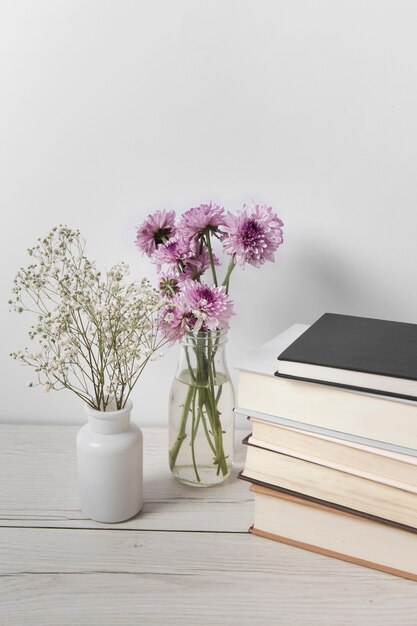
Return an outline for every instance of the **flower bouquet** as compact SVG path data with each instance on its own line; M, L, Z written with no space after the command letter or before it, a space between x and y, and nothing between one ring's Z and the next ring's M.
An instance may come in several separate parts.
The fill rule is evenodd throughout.
M55 228L28 251L33 261L28 267L20 269L14 281L13 299L8 302L17 313L31 312L36 320L29 330L29 338L37 343L37 349L25 349L10 355L15 359L35 369L37 381L28 383L30 387L41 385L45 391L68 389L84 402L89 422L77 434L77 453L81 508L87 516L101 522L117 522L130 518L140 510L143 500L142 467L143 463L142 436L139 427L130 421L132 406L131 393L145 367L166 340L158 331L158 311L161 305L160 297L147 280L129 283L125 280L129 268L123 263L115 266L103 275L85 255L85 243L79 232L60 225Z
M159 313L160 328L171 343L181 341L183 348L177 373L171 390L170 403L170 442L169 459L170 469L181 482L196 486L207 486L224 481L231 472L233 449L233 420L234 394L224 355L224 348L230 318L234 313L229 291L231 275L237 265L261 267L266 261L274 261L274 253L283 241L283 223L270 207L257 204L246 205L235 215L218 205L211 203L187 210L177 222L175 211L158 211L148 217L138 229L136 241L138 248L156 264L159 275L159 287L166 301ZM217 242L230 261L220 279L220 261L214 248Z
M8 303L18 313L31 312L37 321L29 329L29 339L38 341L38 350L27 349L10 354L14 359L34 368L38 381L27 383L31 387L41 385L45 391L67 389L74 393L90 407L99 411L119 410L124 408L136 383L149 360L157 353L165 339L158 332L158 312L161 303L159 295L146 278L140 282L125 283L125 278L129 272L128 266L123 262L110 269L104 276L85 255L85 242L78 231L61 226L54 228L32 248L28 250L33 263L17 272L13 286L13 299Z

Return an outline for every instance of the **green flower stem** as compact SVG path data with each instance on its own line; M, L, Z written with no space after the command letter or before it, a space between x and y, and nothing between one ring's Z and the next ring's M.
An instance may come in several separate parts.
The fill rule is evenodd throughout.
M187 424L189 423L190 443L192 462L196 482L201 483L201 478L199 472L196 442L198 437L198 430L202 428L209 447L213 455L213 462L216 467L216 475L227 475L228 469L224 448L222 427L218 405L222 390L222 384L216 392L216 374L214 357L219 346L219 336L214 341L209 333L205 338L196 337L192 338L193 349L195 357L195 364L193 369L187 346L184 346L188 369L189 385L181 417L178 435L169 453L170 467L173 471L182 445L187 436ZM188 423L190 413L192 417Z
M206 391L212 411L214 432L216 437L217 459L217 475L221 469L224 476L227 472L227 465L224 453L223 444L222 427L215 399L214 388L214 383L212 365L211 342L211 335L208 338L208 348L207 355L208 367L209 385Z
M178 435L174 443L169 452L169 464L171 471L174 469L179 452L183 442L186 437L186 426L193 396L195 387L190 385L183 408L183 410Z
M213 372L213 379L215 382L217 376L216 372L215 361L215 357L219 344L220 336L218 332L217 331L214 347L214 349L212 345L212 339L210 334L209 334L207 339L208 349L208 353L210 353L210 360Z
M215 404L214 391L212 387L206 390L207 395L206 406L210 406L210 410L212 417L211 421L212 423L213 434L215 438L216 454L215 464L217 465L217 476L221 471L223 475L227 475L227 465L223 445L223 433L219 413Z
M198 388L195 386L193 386L193 390L192 411L193 418L192 422L191 439L190 445L194 446L199 424L201 417L201 413L198 406L197 413L196 410L196 397L198 393Z
M210 232L207 232L205 239L207 246L210 262L213 278L214 285L217 287L218 285L217 277L215 268L213 255L210 236Z
M220 399L222 393L223 385L219 385L218 391L217 392L215 401L217 406Z
M226 289L226 293L230 292L229 291L229 285L230 277L236 265L236 262L234 256L228 267L227 272L223 281L222 284Z
M195 439L197 432L199 420L199 413L196 417L195 404L195 400L197 388L194 384L193 386L192 405L192 422L191 443L190 441L193 465L196 477L197 482L201 482L196 462L195 451Z
M204 387L207 385L207 361L205 355L204 346L198 345L198 338L196 338L194 351L196 356L197 368L196 376L195 380L197 385Z
M207 421L203 411L204 397L203 390L199 389L199 412L201 417L201 421L209 446L215 458L217 453L215 447L211 439L211 436L207 426Z
M191 379L195 384L196 379L193 370L190 360L190 358L187 346L184 346L185 353L188 367Z

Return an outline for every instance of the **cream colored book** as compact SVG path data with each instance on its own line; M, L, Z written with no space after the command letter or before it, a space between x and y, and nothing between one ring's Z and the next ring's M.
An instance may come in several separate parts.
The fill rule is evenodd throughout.
M290 379L274 375L278 366L277 356L309 327L302 324L295 324L242 361L238 367L239 373L237 392L237 408L235 413L252 416L261 415L265 419L281 424L350 440L407 454L417 455L417 403L392 397L350 390L323 384Z
M254 485L250 488L255 494L255 520L251 531L255 534L304 549L411 579L417 581L417 534L412 531L399 528L386 523L382 523L297 497Z
M266 449L262 450L262 464L259 460L259 449L248 445L245 467L240 476L250 481L263 483L269 486L275 486L321 500L329 502L412 527L417 529L417 494L406 490L371 480L342 471Z
M250 453L258 458L258 467L263 466L263 448L308 461L389 485L417 493L417 460L415 456L400 454L393 452L321 435L266 422L252 418L252 435L244 441L249 445L256 448Z

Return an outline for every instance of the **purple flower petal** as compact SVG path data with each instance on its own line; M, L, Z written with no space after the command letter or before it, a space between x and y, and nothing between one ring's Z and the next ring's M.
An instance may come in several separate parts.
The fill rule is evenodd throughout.
M282 229L283 223L277 215L273 212L271 207L264 205L253 204L249 206L245 205L237 216L230 213L226 216L226 223L222 230L222 241L225 252L235 257L238 264L242 266L246 263L259 267L267 261L274 261L274 253L283 242L283 233Z
M179 224L179 230L184 238L190 239L194 237L200 237L205 231L218 232L220 227L225 223L224 220L225 216L223 207L213 203L208 204L203 204L198 207L192 208L185 212L182 217Z
M149 214L147 218L137 230L136 244L141 252L151 256L160 245L170 239L175 233L175 211L157 210L154 214Z

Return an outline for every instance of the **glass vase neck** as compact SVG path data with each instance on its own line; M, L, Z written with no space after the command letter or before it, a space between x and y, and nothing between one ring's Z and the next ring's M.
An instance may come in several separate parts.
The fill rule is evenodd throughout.
M202 331L196 334L192 333L187 333L181 340L181 345L194 348L211 348L225 345L227 342L227 329L220 329L222 330L210 331Z

